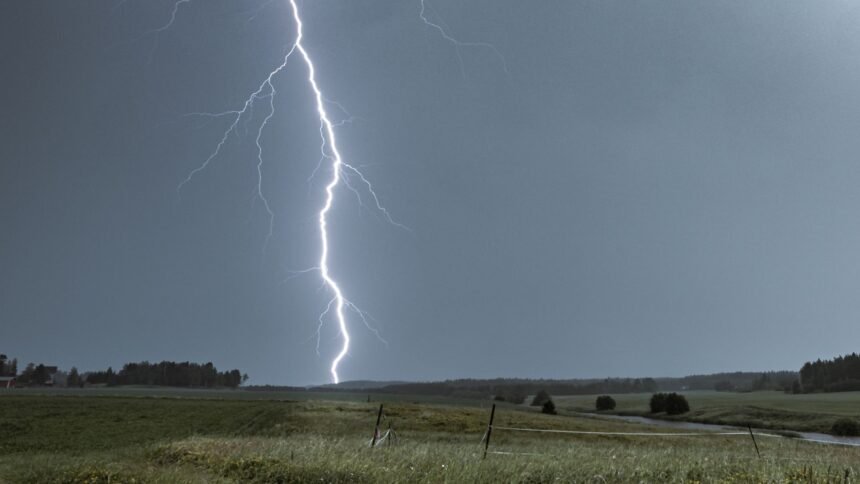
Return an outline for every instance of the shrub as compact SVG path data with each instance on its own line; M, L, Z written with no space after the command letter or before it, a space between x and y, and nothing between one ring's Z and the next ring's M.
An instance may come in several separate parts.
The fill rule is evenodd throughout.
M651 399L649 403L651 413L658 413L665 412L670 415L676 415L688 412L690 408L688 403L685 397L676 393L657 393L652 395Z
M612 397L607 395L597 397L595 405L598 411L607 410L611 410L615 409L616 405L615 401Z
M850 418L840 418L834 422L831 428L832 433L838 436L860 436L860 424L856 421Z
M557 413L556 410L554 402L550 399L548 399L542 406L542 410L541 408L542 413L555 415Z
M666 413L670 415L677 415L689 412L690 408L688 402L684 396L676 393L672 393L667 396L665 401L666 409Z
M551 399L551 398L547 391L541 389L534 397L530 405L533 406L542 406L547 401Z

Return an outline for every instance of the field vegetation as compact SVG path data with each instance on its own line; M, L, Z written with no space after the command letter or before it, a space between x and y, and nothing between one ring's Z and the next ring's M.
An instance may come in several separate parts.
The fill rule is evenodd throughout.
M505 430L501 427L612 432L666 431L643 426L560 415L548 415L531 406L499 405L487 459L483 459L482 437L486 429L490 401L474 406L388 401L382 428L392 425L400 439L395 443L369 448L378 403L357 401L278 400L171 397L55 395L0 392L0 482L48 483L153 482L658 482L856 482L860 468L860 449L820 445L783 438L760 439L761 458L757 457L749 437L739 436L658 437L549 434Z

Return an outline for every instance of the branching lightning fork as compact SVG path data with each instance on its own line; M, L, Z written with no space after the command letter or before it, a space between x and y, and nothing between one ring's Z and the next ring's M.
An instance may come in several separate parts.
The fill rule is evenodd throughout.
M307 68L307 82L313 94L320 127L321 151L320 163L311 175L313 177L326 160L330 163L331 176L324 190L324 202L318 214L318 222L321 248L318 266L293 273L297 275L312 272L319 272L324 286L333 295L319 317L319 326L317 330L317 353L319 349L320 330L326 316L333 312L342 340L342 347L331 362L330 371L334 383L339 383L338 367L350 349L350 336L345 312L352 310L359 318L383 343L387 344L370 322L373 318L345 297L341 288L330 272L329 263L329 216L335 200L336 190L342 181L347 188L353 191L362 204L360 192L349 181L350 177L356 177L373 201L373 208L389 223L408 230L405 226L394 221L387 209L382 205L370 182L357 167L344 161L338 147L335 128L345 123L351 122L352 118L336 123L332 121L326 109L327 104L333 104L346 113L342 106L325 98L316 79L316 68L303 43L303 25L296 0L288 0L296 32L296 38L284 57L283 62L270 72L254 92L247 97L240 109L214 113L190 113L197 116L232 119L210 155L177 186L178 191L192 181L195 176L206 169L221 152L231 134L239 135L239 124L243 118L247 119L252 116L254 103L267 98L267 111L257 130L255 138L256 154L256 178L255 197L261 200L268 216L269 224L264 250L272 236L274 214L269 203L262 190L263 170L263 151L261 140L264 130L275 113L274 99L277 93L272 80L286 68L289 60L297 52ZM191 0L178 0L174 5L170 21L154 32L160 32L170 27L174 22L180 5Z
M433 21L428 18L427 13L428 9L432 11L432 8L428 7L425 0L420 0L420 7L419 16L425 25L437 31L442 38L454 45L462 75L465 79L465 68L464 63L460 49L463 47L474 47L487 49L492 51L499 60L506 75L510 76L506 59L493 44L485 42L465 42L457 39L448 33L447 27L439 15L434 12L435 16L442 25Z

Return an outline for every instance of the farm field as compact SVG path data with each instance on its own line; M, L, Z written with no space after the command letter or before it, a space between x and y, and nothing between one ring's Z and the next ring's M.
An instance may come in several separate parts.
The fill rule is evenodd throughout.
M97 387L93 386L85 388L40 387L30 388L18 388L8 394L13 395L48 396L150 397L230 400L319 400L353 402L366 402L369 396L373 402L408 402L438 404L451 404L469 406L478 406L486 403L473 399L431 395L413 395L378 393L372 391L339 391L335 392L315 391L253 391L237 389L199 389L175 387L143 386L131 386ZM4 390L0 388L0 399L4 394Z
M860 392L801 394L796 395L770 391L744 393L705 391L683 391L690 404L691 412L680 416L660 418L727 425L750 425L754 427L827 433L835 419L847 416L860 419ZM630 415L648 415L650 393L613 395L618 407L612 413ZM596 395L557 396L556 403L560 409L572 412L593 412Z
M42 395L7 392L0 395L0 482L50 483L149 482L659 482L856 482L860 468L860 449L807 443L785 438L759 438L760 459L747 436L708 436L662 437L516 432L501 427L607 432L666 432L652 427L569 416L548 416L520 407L498 406L488 458L482 460L481 438L485 430L490 406L467 406L389 401L386 406L383 430L392 424L400 439L394 445L368 448L379 404L353 401L235 399L124 396Z

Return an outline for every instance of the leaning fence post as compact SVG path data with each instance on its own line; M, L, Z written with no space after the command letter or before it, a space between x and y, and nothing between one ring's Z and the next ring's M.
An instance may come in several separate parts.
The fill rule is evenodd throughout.
M760 452L755 439L754 434L752 430L750 425L748 425L748 429L752 440L754 444L756 452L758 457L761 458Z
M496 406L494 403L492 407L489 421L487 429L485 444L485 450L483 456L484 460L486 458L490 441L493 426L494 414Z
M377 436L379 435L379 427L383 411L383 405L384 404L380 403L378 413L371 443L370 447L374 447L376 443Z

